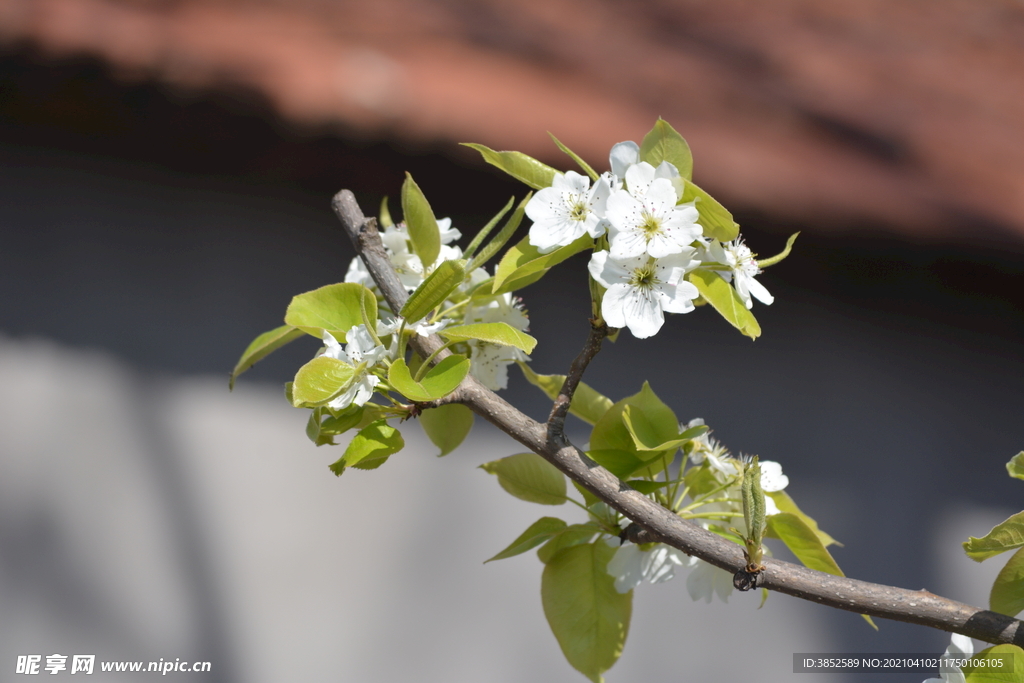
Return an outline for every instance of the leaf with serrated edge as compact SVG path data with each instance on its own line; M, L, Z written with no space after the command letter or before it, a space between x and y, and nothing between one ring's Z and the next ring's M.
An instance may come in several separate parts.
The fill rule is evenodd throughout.
M542 255L539 250L529 242L528 236L506 251L496 270L492 293L498 294L514 290L508 286L515 281L526 281L529 277L536 276L538 280L547 270L580 252L593 247L594 241L589 235L583 235L572 243ZM518 284L516 288L522 288L525 284ZM529 280L530 284L537 280Z
M483 145L474 143L460 143L463 145L476 150L483 156L484 160L534 189L540 189L551 186L554 176L560 174L557 170L523 153L512 151L495 151Z
M404 360L399 359L392 363L388 375L388 380L392 387L410 400L416 402L424 402L442 398L455 390L469 372L470 363L466 356L455 354L445 358L427 372L419 383L413 378Z
M410 174L406 173L406 179L403 184L401 195L403 216L414 251L419 258L425 270L433 266L439 254L441 245L439 228L434 214L425 196Z
M236 378L274 351L302 336L304 332L290 325L284 325L259 335L244 351L231 374L229 381L229 390L233 390Z
M527 353L531 353L537 342L535 338L503 322L496 322L492 323L476 323L445 328L438 333L450 341L459 341L478 340L504 346L511 346L522 350Z
M979 562L1003 552L1024 546L1024 512L1013 515L997 525L985 536L981 538L970 537L963 545L965 551L970 558Z
M829 552L822 543L815 531L796 515L784 512L767 517L768 524L773 533L774 537L781 539L792 553L808 568L838 576L845 576ZM862 616L876 631L877 627L868 614Z
M448 404L439 407L423 411L419 418L424 431L433 444L441 449L439 456L443 456L455 450L464 440L471 430L474 420L474 413L464 405L458 404Z
M346 334L352 327L363 324L361 307L365 307L366 313L371 324L375 324L377 319L377 301L372 291L359 283L339 283L322 287L293 297L286 312L284 322L320 339L324 330L329 331L341 343L346 342Z
M807 515L800 509L789 495L784 491L777 491L775 492L765 492L765 495L772 498L780 512L784 512L792 514L798 517L810 528L815 532L822 544L826 547L834 544L842 547L842 544L837 541L824 531L820 530L815 520Z
M554 556L562 549L589 542L600 529L595 523L589 523L569 525L545 543L537 552L538 558L545 564L549 563Z
M721 316L745 335L755 339L761 334L760 326L751 312L745 305L733 287L715 272L706 270L697 270L689 273L687 277L696 287L705 300L713 306Z
M579 382L570 407L570 414L574 415L593 426L611 407L613 403L609 398L601 394L585 383ZM552 400L558 397L565 380L565 375L540 375L536 373L525 363L517 361L519 367L528 381L542 390Z
M675 166L681 175L688 180L692 178L693 162L691 150L684 138L665 121L659 118L652 130L645 136L640 147L640 159L656 167L663 161L667 161Z
M292 404L296 407L312 407L325 404L337 396L348 386L355 374L355 367L341 360L325 356L318 356L301 367L296 373L292 388Z
M560 505L566 502L566 480L564 475L546 460L533 453L524 453L506 457L478 466L488 473L496 475L502 488L515 497L531 502L547 505Z
M545 567L542 576L541 594L545 616L568 662L595 683L602 681L602 673L614 665L622 652L628 632L632 605L632 591L622 594L615 589L614 578L607 573L607 564L616 550L601 541L594 543L569 547L558 552Z
M737 239L739 232L739 227L731 213L705 191L690 181L682 178L677 178L672 181L680 197L679 203L687 203L693 201L699 215L698 222L702 227L704 235L725 242Z
M351 467L362 469L375 469L381 465L393 454L401 450L404 446L404 441L399 431L395 428L388 425L385 420L378 420L363 428L352 440L341 458L330 466L331 471L340 477L346 468Z
M503 550L484 562L486 563L515 556L526 552L550 539L566 528L566 523L561 519L550 517L543 517L529 526L525 531Z
M458 286L463 282L466 273L465 266L465 260L445 260L429 275L424 280L410 296L399 313L409 323L416 323L445 301Z
M990 610L1013 617L1024 610L1024 547L1017 550L999 573L992 587L990 594Z

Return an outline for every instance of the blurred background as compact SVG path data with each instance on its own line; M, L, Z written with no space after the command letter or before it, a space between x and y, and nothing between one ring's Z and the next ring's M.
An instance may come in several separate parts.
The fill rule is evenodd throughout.
M512 499L475 465L519 451L516 445L479 421L467 444L440 461L415 424L404 428L410 447L379 470L334 477L327 469L341 449L315 448L302 434L306 416L283 401L281 386L318 347L310 338L267 358L227 393L227 374L252 337L279 324L291 295L341 280L353 254L328 205L337 189L352 189L368 214L412 172L437 212L469 236L522 187L486 166L461 141L523 151L564 170L572 167L546 136L549 130L602 171L612 143L641 139L659 115L687 137L695 157L694 179L734 212L753 250L771 256L799 229L794 255L760 278L777 300L755 310L765 334L752 343L707 309L671 318L657 338L606 344L586 380L615 399L635 392L645 377L683 420L702 416L727 446L783 463L796 502L844 545L833 554L850 577L932 591L983 607L1003 557L975 565L958 544L1024 507L1024 489L1005 475L1004 463L1024 447L1024 11L1019 0L776 1L608 0L0 0L0 557L0 669L11 672L20 654L95 654L98 660L211 661L210 681L583 681L564 661L544 622L539 599L540 563L530 555L481 566L540 515L561 513ZM942 652L948 635L879 619L877 634L858 617L774 594L760 611L754 594L735 594L728 605L691 602L683 578L638 589L629 643L607 680L790 680L793 652ZM585 260L576 259L522 292L539 344L532 361L537 372L563 373L587 336ZM535 417L546 416L548 403L514 371L506 397ZM924 674L872 675L872 681L921 680Z

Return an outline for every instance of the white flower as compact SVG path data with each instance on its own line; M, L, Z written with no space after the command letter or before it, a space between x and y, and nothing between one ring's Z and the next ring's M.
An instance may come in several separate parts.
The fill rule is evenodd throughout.
M781 465L778 462L766 460L759 461L761 472L761 487L764 492L776 492L781 491L788 486L789 480L787 476L783 474Z
M695 446L689 457L691 462L695 465L701 465L706 459L712 469L724 475L732 475L736 473L736 468L728 462L729 454L728 450L718 441L707 432L695 439ZM706 424L702 418L694 418L684 427L687 429Z
M694 250L687 248L680 252L657 260L643 256L621 259L615 258L607 251L594 252L589 265L589 271L593 278L607 289L602 302L602 316L609 326L617 328L628 327L636 338L646 338L656 334L664 324L664 312L685 313L695 309L692 300L700 296L697 288L683 277L699 263L693 258Z
M961 658L968 658L974 655L974 648L972 640L968 637L963 635L954 633L951 637L951 642L944 653L944 657ZM965 677L962 671L959 667L954 667L953 671L940 671L940 678L930 678L925 680L924 683L965 683Z
M507 388L508 378L508 365L516 361L529 361L529 356L515 347L494 344L477 340L470 340L468 344L471 352L471 374L486 387L494 391ZM495 297L480 305L469 307L466 312L464 320L465 324L480 323L505 322L514 328L523 331L528 331L529 320L519 299L513 297L510 292Z
M696 565L687 578L687 589L692 600L697 601L702 599L707 603L711 602L715 594L726 603L734 588L733 583L733 576L726 571L718 568L702 560L697 560Z
M692 202L677 206L678 197L671 181L665 177L655 177L657 170L643 162L629 167L625 176L627 190L614 192L607 200L607 211L610 251L617 258L635 257L645 254L658 258L681 252L703 234L703 227L696 223L699 213Z
M379 383L379 378L369 372L373 365L385 357L388 352L383 346L377 345L363 324L351 328L346 335L348 344L343 348L330 332L325 331L323 337L325 345L324 356L341 360L356 367L357 372L348 388L328 403L328 407L334 410L342 410L353 404L359 406L364 405L372 395L374 387Z
M692 566L695 560L676 548L663 544L658 544L649 550L643 550L638 546L627 541L619 547L607 566L607 572L614 577L616 590L620 593L629 592L645 579L652 584L666 582L674 577L675 568Z
M601 176L591 188L589 178L571 170L562 175L556 175L551 186L540 190L528 203L525 210L526 214L533 222L529 232L530 243L544 253L573 242L587 233L596 238L604 234L606 227L604 220L605 206L611 191L608 176Z
M639 153L640 149L636 142L626 141L614 145L611 150L609 159L610 163L611 172L616 178L621 179L625 177L626 172L630 166L639 163Z
M440 233L440 242L444 245L448 244L461 238L462 234L457 228L453 228L451 224L452 222L451 218L448 217L442 218L436 220Z
M707 254L710 259L724 265L728 269L718 272L727 281L731 281L741 299L748 309L752 308L752 297L767 305L773 304L774 298L761 283L754 279L761 271L752 252L738 237L735 241L724 244L714 239L707 248Z

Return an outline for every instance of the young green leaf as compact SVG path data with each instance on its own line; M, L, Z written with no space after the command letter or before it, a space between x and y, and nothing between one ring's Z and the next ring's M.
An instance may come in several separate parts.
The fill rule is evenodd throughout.
M1024 649L1016 645L1010 644L1000 644L982 650L966 660L961 668L965 683L1024 683ZM957 680L951 676L948 680Z
M988 558L1009 550L1024 547L1024 512L1013 515L993 528L987 535L981 538L970 537L963 545L965 552L971 559L980 562Z
M793 554L808 568L838 576L846 576L821 542L817 534L798 517L792 514L784 512L767 517L768 525L775 537L781 539ZM861 616L877 631L877 627L867 614Z
M746 545L748 562L750 567L757 567L761 565L763 535L766 528L766 507L764 493L761 487L761 469L756 455L751 462L745 465L741 487L742 506L747 533Z
M404 446L404 441L399 431L388 425L385 420L378 420L365 427L355 436L342 457L329 467L338 476L342 475L346 468L351 467L362 469L374 469L380 466L393 454L401 450Z
M727 242L736 239L739 233L739 227L731 213L705 191L689 180L681 178L673 182L680 197L680 203L694 201L699 215L698 223L702 226L705 236Z
M402 188L401 194L403 215L414 251L421 261L425 271L433 266L440 251L440 231L434 214L425 196L410 174L407 173Z
M560 505L566 502L566 480L564 475L546 460L533 453L524 453L507 457L480 465L481 469L497 476L501 487L515 497L531 502L547 505Z
M696 286L703 298L714 307L716 311L731 324L748 337L755 339L761 334L761 329L752 313L746 307L733 287L714 271L702 270L695 270L688 274L687 279Z
M509 249L502 258L495 272L495 278L492 293L499 294L520 289L540 279L550 268L580 252L593 247L594 241L589 235L584 235L572 243L543 255L537 248L530 244L528 236Z
M990 594L990 610L1013 617L1024 610L1024 548L1017 550L999 573L992 587Z
M642 413L649 428L647 438L656 443L662 444L678 438L678 422L673 411L659 399L650 387L649 383L645 382L640 392L617 402L607 411L595 425L591 437L590 445L594 449L601 450L605 449L623 451L636 455L642 460L648 460L657 456L656 452L640 452L623 416L626 406L631 406L631 414Z
M690 439L683 439L678 433L674 435L681 438L671 438L665 441L660 440L665 434L665 430L657 430L651 423L642 411L629 405L625 405L622 417L627 430L632 438L637 451L643 459L651 456L650 451L674 451Z
M425 402L441 398L455 390L469 372L471 362L463 355L454 354L445 358L427 372L420 382L416 382L403 359L397 359L389 369L388 380L392 387L412 402Z
M274 351L302 336L304 332L290 325L284 325L260 335L246 348L231 374L229 381L229 390L233 390L233 386L237 377Z
M800 518L817 535L823 546L827 547L834 544L842 547L842 544L837 541L828 534L820 529L816 521L804 513L800 509L788 494L784 491L776 491L774 492L766 492L765 495L771 497L780 511L792 514Z
M321 339L325 330L330 332L340 343L345 343L347 332L354 326L363 324L362 310L364 306L371 324L375 324L377 317L377 301L372 291L359 283L339 283L326 286L295 296L289 305L283 322Z
M355 373L355 367L341 360L325 356L318 356L301 367L296 374L292 386L292 404L296 407L314 407L326 404L342 392L351 382Z
M576 388L569 412L593 426L614 404L611 400L581 381ZM556 399L560 392L565 380L565 375L540 375L536 373L524 362L516 361L528 382L539 388L552 400Z
M663 161L667 161L675 166L681 175L687 180L692 179L693 162L691 150L684 138L660 117L653 128L644 138L640 147L640 159L656 167Z
M384 196L381 201L379 211L378 224L379 228L383 229L394 226L388 205L388 197Z
M425 432L433 444L441 449L439 456L443 456L455 450L464 440L471 430L474 420L474 413L464 405L454 403L423 411L420 416L420 422Z
M1009 476L1020 479L1024 479L1024 450L1016 455L1008 462L1006 466Z
M603 681L601 674L613 666L622 652L628 632L631 614L632 591L622 594L616 590L613 578L607 572L607 564L616 550L602 542L567 547L553 556L543 571L541 591L545 616L569 664L596 683Z
M555 555L562 549L589 542L600 529L594 522L570 525L556 534L541 547L537 552L538 557L544 564L548 564Z
M515 556L525 552L547 541L565 529L567 525L563 520L551 517L543 517L529 527L506 548L483 563L486 563Z
M644 479L633 479L624 482L636 490L646 495L664 488L674 482L664 481L651 481Z
M528 193L520 203L513 214L492 241L474 257L467 268L467 272L472 272L477 268L482 266L504 246L517 230L525 213L525 209L533 193Z
M634 451L629 451L618 449L593 449L588 451L586 455L620 479L624 479L647 466L647 462L639 458Z
M758 267L762 269L766 268L779 262L786 258L790 253L795 240L800 233L799 231L792 234L787 240L784 250L778 254L772 257L757 261Z
M547 165L522 153L513 151L495 151L483 145L474 143L460 143L480 152L486 162L498 168L534 189L540 189L551 186L554 176L560 172Z
M401 309L400 314L409 323L416 323L442 303L452 294L464 280L466 272L466 263L464 259L444 261L432 272L427 277L411 295Z
M590 165L561 142L549 131L548 133L551 138L559 149L575 161L586 174L590 177L592 181L598 181L599 175Z
M457 341L478 340L503 346L512 346L530 354L536 345L536 339L504 322L497 322L493 323L478 323L449 327L438 332L441 336L451 341Z
M486 237L513 205L515 200L513 196L503 208L480 230L467 247L463 254L464 258L471 259Z

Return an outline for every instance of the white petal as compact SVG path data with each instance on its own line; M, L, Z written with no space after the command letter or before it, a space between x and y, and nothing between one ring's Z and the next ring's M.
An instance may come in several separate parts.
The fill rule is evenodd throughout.
M637 586L641 581L643 577L642 569L644 561L644 554L639 547L631 543L625 543L618 549L607 565L607 573L614 577L616 590L620 593L628 592Z
M706 603L710 603L713 597L715 578L713 572L716 568L701 560L690 573L687 578L687 590L692 600L697 601L703 599Z
M769 305L773 303L774 298L761 283L751 277L747 282L747 286L751 295L764 304Z
M624 178L628 167L639 162L639 147L636 142L628 141L615 144L612 148L610 154L610 162L611 172L618 178Z
M788 477L784 475L780 464L774 461L764 460L759 462L761 470L761 486L764 492L774 492L781 491L787 487L789 483Z
M634 336L641 339L650 337L657 333L664 324L664 317L660 303L656 297L648 296L638 288L623 284L612 286L607 290L602 303L602 315L611 327L628 327Z

